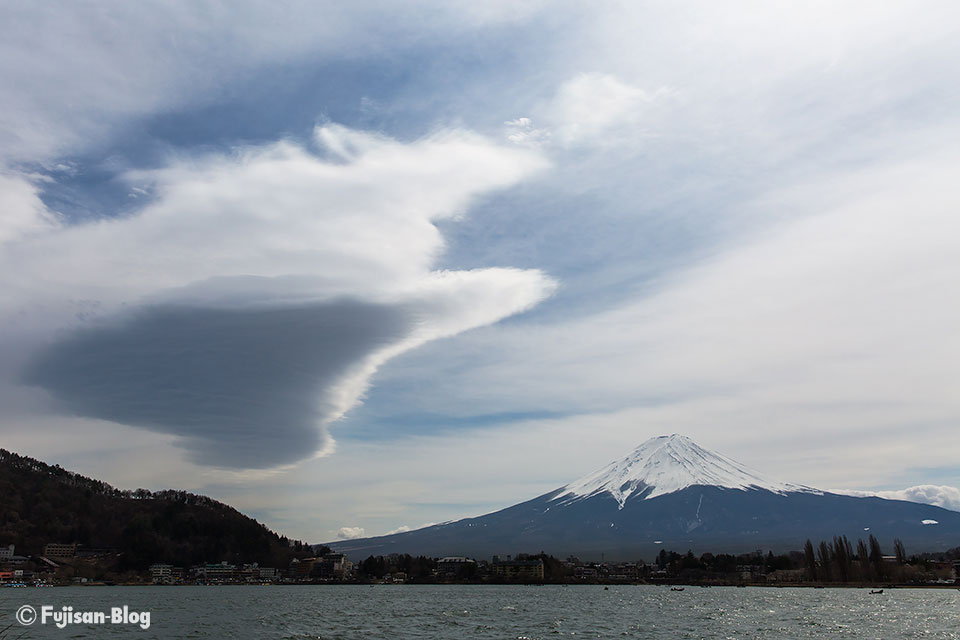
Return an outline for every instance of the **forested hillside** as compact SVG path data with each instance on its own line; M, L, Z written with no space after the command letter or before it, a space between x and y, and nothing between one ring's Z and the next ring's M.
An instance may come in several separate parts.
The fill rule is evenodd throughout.
M298 542L290 545L288 540L227 505L207 497L182 491L119 490L105 483L0 448L0 545L15 544L17 555L39 555L47 542L74 543L89 548L109 548L118 555L121 566L132 569L142 569L157 561L186 566L204 562L257 562L267 566L286 566L293 557L312 554L312 549Z

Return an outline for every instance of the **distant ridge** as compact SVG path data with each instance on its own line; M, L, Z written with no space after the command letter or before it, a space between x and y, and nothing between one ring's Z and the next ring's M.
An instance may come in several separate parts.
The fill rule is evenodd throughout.
M357 556L408 553L415 555L469 555L480 557L500 554L545 552L560 557L572 554L587 558L650 559L664 548L679 551L745 553L761 549L780 553L801 549L806 539L821 540L844 534L854 540L870 533L889 546L898 537L914 552L947 550L960 544L960 513L934 506L875 497L852 497L771 479L745 465L700 446L685 436L676 434L649 439L625 457L549 493L493 513L391 535L327 543L332 548Z

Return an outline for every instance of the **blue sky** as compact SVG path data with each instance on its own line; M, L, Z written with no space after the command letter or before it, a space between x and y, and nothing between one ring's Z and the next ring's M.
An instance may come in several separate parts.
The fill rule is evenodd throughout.
M540 3L447 3L118 3L8 6L0 13L0 260L0 432L5 446L126 487L183 487L226 500L288 534L317 541L474 515L540 494L606 463L655 434L679 432L782 480L830 489L891 491L959 507L958 422L960 230L956 217L960 88L956 71L960 14L950 3Z

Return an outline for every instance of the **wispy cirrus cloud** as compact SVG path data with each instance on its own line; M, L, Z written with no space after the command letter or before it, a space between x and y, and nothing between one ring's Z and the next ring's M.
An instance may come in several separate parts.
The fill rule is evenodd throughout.
M202 3L177 5L149 1L134 5L108 1L101 12L74 5L48 7L9 5L0 8L0 84L19 88L0 95L0 166L16 163L37 163L101 144L138 119L162 111L197 107L231 99L231 88L263 68L292 63L303 57L344 60L402 50L421 41L425 32L438 37L454 37L527 20L543 8L543 2L485 2L482 7L458 7L432 0L417 0L383 21L383 7L375 1L319 8L315 3L292 0L277 6L243 2L228 7Z

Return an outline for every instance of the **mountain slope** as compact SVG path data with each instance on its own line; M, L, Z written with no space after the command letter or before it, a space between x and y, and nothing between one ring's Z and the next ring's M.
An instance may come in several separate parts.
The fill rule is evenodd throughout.
M574 554L589 558L625 559L650 558L662 549L741 553L761 549L779 552L801 549L806 538L825 539L842 534L854 539L872 534L888 545L898 537L913 551L933 551L955 547L960 539L960 513L918 503L838 495L770 480L743 465L702 448L683 436L665 436L647 441L627 457L556 490L498 512L394 535L330 543L331 547L357 556L392 553L489 556L495 554L544 551L559 556Z
M294 553L287 540L229 506L207 497L180 491L123 491L106 484L39 461L0 449L0 544L15 544L18 555L39 555L47 542L76 543L90 547L111 548L119 553L124 568L142 569L154 562L166 562L183 566L204 562L234 561L259 562L266 566L286 566Z

